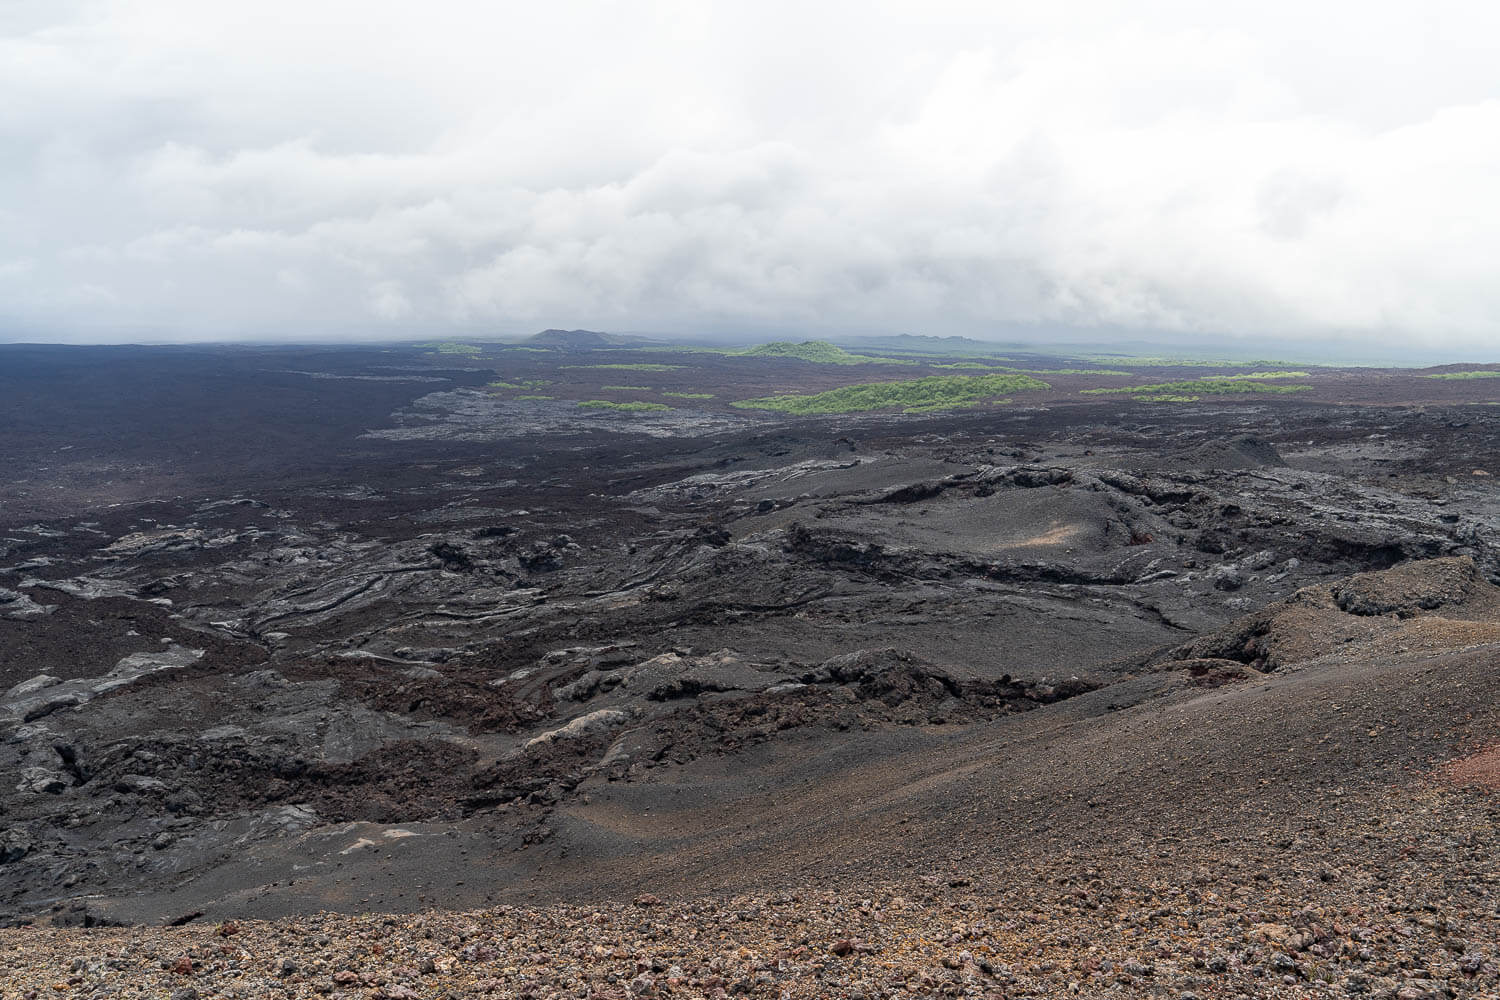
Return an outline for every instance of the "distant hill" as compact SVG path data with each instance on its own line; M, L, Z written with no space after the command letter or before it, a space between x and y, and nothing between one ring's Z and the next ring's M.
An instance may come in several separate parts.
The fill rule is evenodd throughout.
M610 348L616 345L607 334L582 329L574 330L548 329L522 341L529 346L546 347L569 351L581 351Z
M661 342L644 337L605 333L579 329L575 330L547 329L521 342L525 345L574 352L647 345Z
M795 359L813 363L847 365L873 363L877 364L904 363L908 362L893 362L889 359L853 354L828 341L814 340L804 342L776 341L735 353L745 356Z

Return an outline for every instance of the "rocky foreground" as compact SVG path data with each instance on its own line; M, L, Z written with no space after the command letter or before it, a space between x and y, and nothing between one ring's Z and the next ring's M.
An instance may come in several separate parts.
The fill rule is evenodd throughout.
M884 998L924 996L1381 997L1405 999L1500 995L1500 795L1467 781L1494 764L1481 758L1363 803L1338 828L1292 836L1224 837L1207 844L1158 843L1155 850L1087 855L1069 852L999 869L980 859L899 881L820 885L778 894L664 900L645 890L632 901L395 915L339 915L170 927L18 928L0 935L0 996L157 996L183 1000L214 997L449 998L809 997Z

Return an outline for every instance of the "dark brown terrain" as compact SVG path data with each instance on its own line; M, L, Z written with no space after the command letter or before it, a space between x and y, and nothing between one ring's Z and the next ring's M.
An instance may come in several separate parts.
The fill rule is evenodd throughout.
M1263 379L1301 392L1230 392L1181 402L1084 391L1268 371L1266 365L1130 367L1026 354L840 365L550 337L538 348L0 348L0 860L0 961L0 998L36 989L93 996L136 968L151 991L227 995L512 996L1286 995L1497 996L1500 831L1500 378L1433 379L1430 371L1310 368ZM1030 371L1047 386L951 411L789 416L732 401L976 370ZM578 407L585 400L658 403L638 411Z

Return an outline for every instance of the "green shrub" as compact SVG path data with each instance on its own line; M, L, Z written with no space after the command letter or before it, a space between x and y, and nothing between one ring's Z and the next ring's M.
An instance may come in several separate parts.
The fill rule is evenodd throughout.
M1066 368L1062 369L1041 370L1019 369L1030 374L1045 375L1083 375L1116 376L1130 377L1133 373L1125 371L1106 369L1089 369Z
M1082 394L1181 395L1195 395L1200 394L1221 395L1262 393L1286 394L1310 390L1313 386L1273 384L1265 380L1245 379L1221 377L1207 377L1201 379L1158 383L1128 387L1108 387L1082 390Z
M1272 372L1254 371L1246 373L1234 373L1216 376L1205 376L1204 379L1220 378L1275 380L1280 379L1309 377L1309 373L1305 371L1276 371Z
M481 353L481 346L451 341L441 341L439 342L430 342L417 345L422 348L442 354L463 355L475 355Z
M1049 389L1049 384L1022 374L997 374L978 376L933 376L912 380L857 384L813 394L777 396L737 401L731 404L737 408L770 410L800 415L849 413L898 407L919 412L971 405L981 400L1017 391Z
M597 399L593 400L580 401L577 405L582 408L630 412L663 411L672 408L662 403L639 401L617 402Z

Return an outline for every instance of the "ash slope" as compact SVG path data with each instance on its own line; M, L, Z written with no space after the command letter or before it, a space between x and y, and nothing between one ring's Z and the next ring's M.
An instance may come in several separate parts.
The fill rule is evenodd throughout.
M659 891L705 891L950 864L1169 842L1307 840L1340 815L1370 815L1384 790L1493 738L1497 501L1480 479L1458 480L1442 462L1494 454L1494 421L1486 414L1285 404L1169 410L1067 407L948 418L657 427L501 424L459 406L440 422L487 421L482 431L437 442L361 435L336 472L316 477L310 450L292 475L258 469L173 501L96 506L7 527L0 570L5 755L3 904L8 918L90 922L477 905L499 899L619 896L647 880Z

